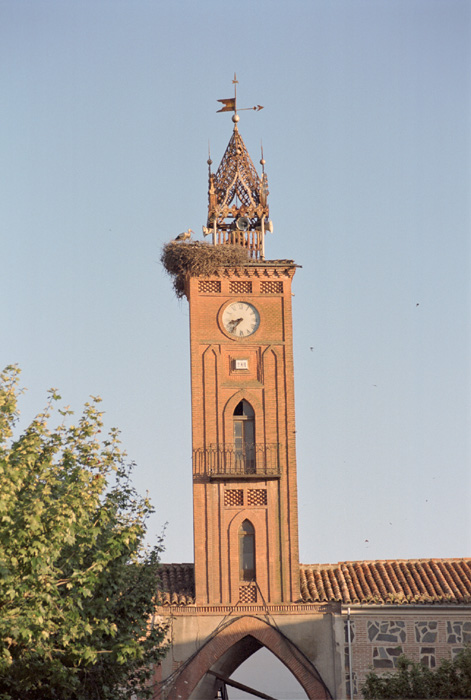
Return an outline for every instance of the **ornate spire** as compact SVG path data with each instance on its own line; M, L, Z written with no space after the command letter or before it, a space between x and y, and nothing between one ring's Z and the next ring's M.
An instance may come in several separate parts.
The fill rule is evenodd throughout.
M239 116L236 109L236 97L229 100L218 100L225 105L220 111L234 111L233 119L234 125L233 133L217 171L214 175L209 171L209 201L207 227L202 228L205 235L212 234L214 244L235 244L245 247L253 259L264 258L264 236L266 230L273 230L268 219L269 211L267 202L268 188L267 176L264 171L265 162L262 155L262 174L259 176L240 134L238 128ZM235 75L233 83L238 82Z

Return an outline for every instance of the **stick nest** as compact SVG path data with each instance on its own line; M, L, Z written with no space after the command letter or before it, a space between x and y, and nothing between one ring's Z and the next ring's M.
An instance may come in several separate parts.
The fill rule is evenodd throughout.
M193 276L209 276L215 273L221 267L246 265L250 260L246 249L238 245L215 245L201 242L181 243L173 241L163 246L161 257L161 261L167 273L173 277L173 284L175 292L178 298L182 298L185 293L185 277L187 273Z

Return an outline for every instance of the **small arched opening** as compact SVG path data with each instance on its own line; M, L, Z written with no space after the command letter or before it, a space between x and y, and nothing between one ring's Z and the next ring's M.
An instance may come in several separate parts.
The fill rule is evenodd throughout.
M255 529L250 521L246 518L240 526L238 535L239 543L239 580L242 582L251 582L255 581L256 570L255 541Z

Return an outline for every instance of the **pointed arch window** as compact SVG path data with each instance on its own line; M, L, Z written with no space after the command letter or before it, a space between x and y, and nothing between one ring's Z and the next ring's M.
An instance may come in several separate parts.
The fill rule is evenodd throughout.
M239 577L241 581L255 581L255 530L251 522L246 518L239 529Z
M236 470L248 474L255 473L255 415L252 406L244 399L238 403L234 411L233 418L233 430Z

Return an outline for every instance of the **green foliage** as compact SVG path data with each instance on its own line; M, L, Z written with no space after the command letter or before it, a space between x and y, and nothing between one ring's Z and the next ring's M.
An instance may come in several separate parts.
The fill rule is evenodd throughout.
M374 672L369 673L361 690L365 700L411 699L416 700L433 698L434 699L462 699L471 698L471 647L467 647L458 654L453 661L443 660L437 670L431 670L418 663L413 662L405 656L401 656L398 660L398 668L396 672L379 675Z
M153 663L163 656L165 629L160 623L152 624L160 543L150 551L143 548L146 518L152 510L148 499L138 497L130 482L130 467L125 464L116 429L101 441L102 415L98 410L98 397L85 405L83 413L76 425L69 425L71 410L61 410L60 424L52 430L47 426L60 396L52 389L46 410L37 416L18 439L12 438L17 415L18 369L10 366L0 376L0 700L46 700L57 698L72 700L100 700L129 698L138 688L144 698Z

